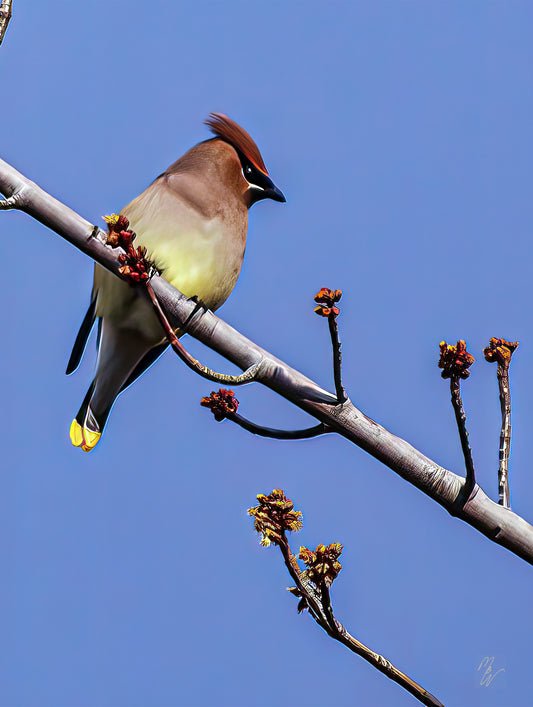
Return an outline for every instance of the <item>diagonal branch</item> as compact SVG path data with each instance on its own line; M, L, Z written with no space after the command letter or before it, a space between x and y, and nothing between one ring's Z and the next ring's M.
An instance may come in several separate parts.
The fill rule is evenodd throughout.
M424 688L398 669L387 659L376 653L352 636L342 624L334 617L329 588L338 575L343 566L337 561L344 547L338 543L333 543L328 546L321 544L313 551L301 546L299 556L306 566L306 570L302 571L290 547L287 537L287 531L298 532L303 527L302 512L294 510L293 502L287 498L282 490L276 488L270 495L258 494L259 505L248 510L248 514L254 518L254 529L262 535L261 545L266 546L273 544L279 547L287 569L296 586L288 589L292 594L300 598L298 613L306 608L318 625L332 638L338 641L368 662L379 671L405 689L423 704L432 707L443 707L442 703Z
M445 508L451 514L463 520L493 541L533 564L533 527L518 515L494 502L477 486L465 504L458 507L456 501L461 498L465 482L461 477L445 469L365 415L348 399L342 406L338 405L336 396L322 389L314 382L241 334L209 311L195 312L196 305L170 285L167 281L156 275L151 281L154 292L172 326L178 327L188 321L187 330L189 334L231 361L244 371L262 361L256 380L279 394L373 456ZM18 191L19 195L17 207L53 230L120 278L118 254L108 246L93 225L41 189L4 161L0 160L0 191L8 199Z

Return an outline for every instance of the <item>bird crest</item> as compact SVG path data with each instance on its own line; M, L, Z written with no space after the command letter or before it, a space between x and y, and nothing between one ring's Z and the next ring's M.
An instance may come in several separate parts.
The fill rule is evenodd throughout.
M211 113L205 123L216 136L232 145L235 149L243 155L257 168L266 175L269 175L259 149L254 141L246 131L234 121L229 118L225 115L220 113Z

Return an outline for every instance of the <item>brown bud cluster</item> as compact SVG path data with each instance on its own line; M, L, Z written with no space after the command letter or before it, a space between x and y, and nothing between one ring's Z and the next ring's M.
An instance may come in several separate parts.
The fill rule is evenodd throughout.
M309 580L318 587L323 584L329 587L338 575L343 566L338 561L343 549L343 545L339 543L333 543L327 546L320 544L314 552L305 547L300 547L299 557L304 563L307 568L303 573L304 577Z
M315 295L314 300L319 306L314 309L314 312L318 315L324 317L337 317L340 311L335 305L342 297L342 290L332 290L324 287Z
M282 490L276 489L269 495L258 494L257 498L259 505L248 510L248 514L254 518L254 529L262 535L261 545L268 546L272 543L279 545L286 531L299 531L303 527L302 512L294 510L293 502L287 498Z
M217 392L212 391L209 397L203 397L200 403L203 406L211 410L214 416L216 421L221 421L225 419L229 413L236 413L238 409L239 403L232 390L221 389Z
M456 346L448 345L444 340L439 344L440 350L440 356L438 366L443 370L441 374L443 379L452 378L460 378L465 379L469 377L470 373L467 369L475 362L475 358L466 350L466 344L464 340L459 340Z
M512 355L518 346L520 342L510 342L503 339L495 338L491 338L488 347L484 349L484 353L485 359L489 362L495 362L504 367L508 367L511 359Z

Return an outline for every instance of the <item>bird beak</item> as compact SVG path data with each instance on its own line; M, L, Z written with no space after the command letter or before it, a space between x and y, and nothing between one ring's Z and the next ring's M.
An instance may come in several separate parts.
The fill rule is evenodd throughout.
M267 186L264 192L263 198L269 198L273 200L278 202L285 203L286 199L284 195L280 189L273 183L271 179L267 177L264 182L267 182Z

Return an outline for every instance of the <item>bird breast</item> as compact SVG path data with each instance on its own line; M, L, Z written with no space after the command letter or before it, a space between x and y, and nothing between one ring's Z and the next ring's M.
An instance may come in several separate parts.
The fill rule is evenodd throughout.
M135 245L144 245L150 257L166 279L188 297L196 296L208 307L213 310L221 306L233 290L241 270L246 246L247 214L246 209L217 209L210 212L200 211L159 180L122 211L130 220L130 226L137 234Z

